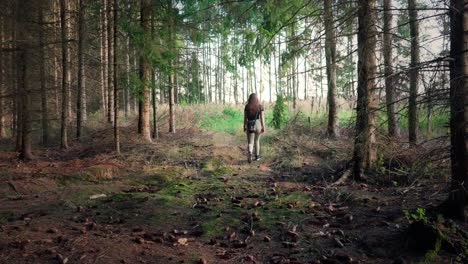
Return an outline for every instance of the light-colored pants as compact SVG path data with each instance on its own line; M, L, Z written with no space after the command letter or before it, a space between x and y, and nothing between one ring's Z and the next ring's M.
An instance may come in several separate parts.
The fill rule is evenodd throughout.
M261 124L260 120L256 120L255 131L254 133L250 133L247 131L246 135L247 133L248 148L249 154L253 154L254 145L255 143L255 153L258 157L260 154L260 140L261 128Z

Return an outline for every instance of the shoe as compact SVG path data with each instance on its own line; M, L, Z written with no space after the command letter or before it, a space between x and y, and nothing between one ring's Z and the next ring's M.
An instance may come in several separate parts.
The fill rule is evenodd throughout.
M261 156L260 155L256 155L255 160L256 161L260 160L261 158Z
M248 163L251 163L252 161L252 157L253 155L249 153L248 156Z

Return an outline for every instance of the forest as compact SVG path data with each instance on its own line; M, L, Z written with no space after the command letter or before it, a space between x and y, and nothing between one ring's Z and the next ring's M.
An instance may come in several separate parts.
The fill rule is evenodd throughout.
M269 263L273 264L326 263L468 263L468 224L466 220L468 200L467 118L468 86L468 3L462 0L0 0L0 263Z

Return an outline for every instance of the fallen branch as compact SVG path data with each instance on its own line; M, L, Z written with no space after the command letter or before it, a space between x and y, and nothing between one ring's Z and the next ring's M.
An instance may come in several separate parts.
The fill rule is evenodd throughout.
M346 170L340 178L335 182L331 184L331 186L335 186L340 185L347 181L347 180L351 174L351 169L347 169L349 170Z
M19 193L18 189L16 187L13 183L14 182L9 181L8 184L16 193Z

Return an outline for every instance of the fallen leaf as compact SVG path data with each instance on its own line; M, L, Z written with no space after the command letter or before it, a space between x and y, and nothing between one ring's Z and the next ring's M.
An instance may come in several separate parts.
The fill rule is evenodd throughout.
M188 244L188 239L186 238L181 238L177 239L177 244L184 246L187 246Z

